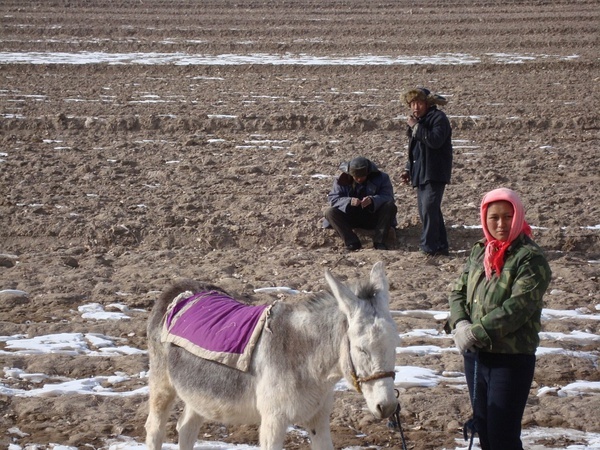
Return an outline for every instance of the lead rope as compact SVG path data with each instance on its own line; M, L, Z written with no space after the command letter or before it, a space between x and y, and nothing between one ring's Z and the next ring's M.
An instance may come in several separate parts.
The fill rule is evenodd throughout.
M400 420L400 413L401 409L399 401L396 408L396 409L392 416L388 421L387 428L394 428L399 430L400 435L402 443L402 450L407 450L407 446ZM395 389L396 394L396 398L399 398L399 390Z
M475 434L477 433L476 424L475 414L477 394L478 372L478 359L479 355L477 353L474 366L473 396L472 403L473 417L467 421L464 425L463 430L463 435L465 441L469 440L468 434L471 433L469 445L468 450L471 450L473 445Z

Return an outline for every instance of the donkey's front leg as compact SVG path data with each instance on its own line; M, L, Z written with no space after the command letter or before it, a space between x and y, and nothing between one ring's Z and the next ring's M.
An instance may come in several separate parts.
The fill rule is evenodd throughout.
M311 441L311 450L332 450L334 449L331 436L330 425L330 418L333 402L333 393L332 391L313 417L304 424L303 425L309 433Z
M260 450L282 450L288 424L282 421L280 416L274 414L269 416L262 415L260 427Z

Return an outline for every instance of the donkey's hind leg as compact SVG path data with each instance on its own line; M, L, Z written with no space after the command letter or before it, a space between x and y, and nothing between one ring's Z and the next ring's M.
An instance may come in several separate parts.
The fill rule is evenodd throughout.
M167 376L159 377L155 372L154 377L151 370L149 382L149 413L145 424L146 434L146 445L149 450L161 450L166 434L166 426L170 413L171 407L175 398L176 393Z
M186 404L183 412L178 421L177 425L179 448L179 450L192 450L198 436L200 428L204 420L201 416L196 413L193 409Z

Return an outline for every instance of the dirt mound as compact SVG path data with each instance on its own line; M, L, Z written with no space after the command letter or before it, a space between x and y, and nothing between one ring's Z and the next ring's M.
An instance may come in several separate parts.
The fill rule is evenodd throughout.
M65 2L24 2L2 1L0 156L0 290L0 319L4 336L62 333L96 333L121 339L128 346L145 350L145 319L156 296L173 278L186 277L210 280L247 299L274 300L276 295L253 295L254 288L286 285L305 292L324 289L323 268L350 279L378 260L386 262L394 310L447 310L447 293L473 242L480 238L478 205L483 192L503 185L520 191L537 240L547 250L554 274L546 306L558 310L582 310L597 315L600 203L597 198L600 121L594 95L598 83L597 26L600 14L595 1L518 3L454 1L381 3L360 1L228 2L219 1ZM399 182L406 156L404 90L421 84L448 97L446 111L452 121L455 163L443 206L449 231L451 258L426 260L416 252L420 229L414 193ZM146 396L23 397L1 395L0 442L102 446L105 438L123 434L143 441ZM334 232L320 228L323 207L339 163L359 154L369 157L391 176L396 189L399 227L388 252L375 252L364 234L365 250L347 256ZM535 396L543 386L560 387L578 380L599 381L597 348L548 342L572 350L571 354L540 356L523 426L561 427L600 432L598 395ZM471 415L466 392L445 384L430 388L410 388L401 393L406 436L414 449L454 448L460 425ZM146 356L26 355L4 351L2 366L66 379L125 373L132 378L119 389L132 390L145 386ZM334 446L398 446L396 433L370 417L357 393L339 392L332 420ZM439 355L398 355L398 365L415 365L441 372L463 370L459 355L447 351ZM106 307L118 302L137 309L126 322L85 320L77 307L92 302ZM257 443L256 428L207 425L200 434L232 442ZM567 333L576 329L598 334L598 321L547 320L543 330ZM401 330L442 328L436 319L397 318ZM35 382L3 376L2 385L31 390ZM307 448L306 438L292 434L286 448ZM28 435L20 438L5 432L15 427ZM405 346L433 342L405 339ZM169 423L169 438L175 438L174 421Z

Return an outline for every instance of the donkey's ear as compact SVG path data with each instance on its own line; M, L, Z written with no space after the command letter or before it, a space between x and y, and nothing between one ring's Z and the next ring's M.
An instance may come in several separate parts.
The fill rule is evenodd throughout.
M389 311L389 283L385 273L383 261L376 262L371 270L370 281L376 289L377 293L373 300L378 303L378 311Z
M380 261L375 263L371 271L370 276L370 280L373 285L380 291L388 291L389 287L388 281L385 273L384 262Z
M358 300L355 294L350 289L331 274L329 270L325 270L325 278L334 296L337 300L339 307L346 316L351 317L356 309Z

